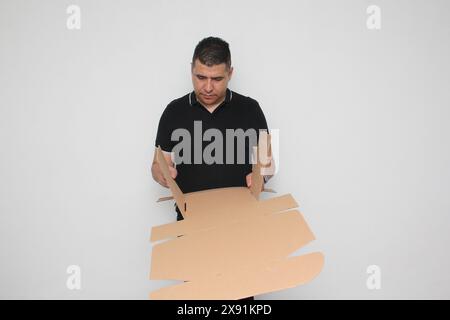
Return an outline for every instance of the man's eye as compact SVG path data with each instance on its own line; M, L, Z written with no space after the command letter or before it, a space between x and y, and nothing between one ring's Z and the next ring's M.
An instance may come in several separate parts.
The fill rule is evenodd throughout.
M198 79L203 80L206 78L202 76L198 76Z

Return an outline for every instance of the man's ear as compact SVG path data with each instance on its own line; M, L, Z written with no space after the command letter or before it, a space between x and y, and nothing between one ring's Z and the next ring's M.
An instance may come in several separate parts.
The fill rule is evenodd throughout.
M232 77L233 72L234 68L232 67L230 67L230 69L228 73L229 79L233 78Z

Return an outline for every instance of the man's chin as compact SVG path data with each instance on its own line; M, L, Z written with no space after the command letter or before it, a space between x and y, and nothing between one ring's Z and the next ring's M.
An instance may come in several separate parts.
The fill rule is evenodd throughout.
M210 106L214 105L218 103L218 99L216 98L212 99L201 99L202 104L206 106Z

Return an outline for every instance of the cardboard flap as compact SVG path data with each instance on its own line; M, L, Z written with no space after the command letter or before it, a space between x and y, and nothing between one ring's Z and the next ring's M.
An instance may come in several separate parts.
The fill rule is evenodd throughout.
M268 166L270 163L271 156L270 135L265 131L260 131L259 138L258 147L253 149L255 162L252 167L252 182L250 188L250 190L257 200L263 188L264 181L262 174L263 168ZM270 161L267 163L265 162Z
M254 269L260 266L286 257L313 240L314 236L303 217L296 209L285 213L257 216L225 225L218 225L214 228L188 233L184 236L154 245L152 255L151 279L197 280L209 274L220 273L226 274L233 270L239 270L246 267ZM198 265L201 260L203 265Z
M166 197L162 197L157 200L157 202L161 202L174 199L174 197L172 196L168 196Z
M258 198L259 200L259 196L262 190L263 182L263 178L261 174L261 167L259 163L258 162L254 164L253 163L252 170L251 179L252 179L250 188L251 192L257 200Z
M184 195L177 184L176 184L175 180L171 177L168 165L162 152L161 148L158 145L157 152L157 161L165 179L172 193L178 207L184 218L186 211L186 203Z
M291 209L296 208L299 206L291 194L288 194L284 195L268 199L259 201L258 204L258 208L259 206L261 212L278 212L285 211Z
M153 227L151 230L151 234L150 241L154 242L167 239L176 237L182 235L187 231L184 230L192 228L188 222L191 220L183 220L179 221L162 225Z
M322 270L324 263L324 257L322 253L318 252L311 253L280 260L259 268L247 269L243 269L234 274L226 274L218 273L212 277L205 277L196 281L191 281L167 287L162 288L149 294L150 299L159 299L182 300L192 299L199 300L214 299L220 300L239 299L243 297L247 297L293 287L307 283L316 277Z
M289 210L299 207L294 198L289 194L259 201L254 198L248 188L244 187L230 187L232 188L214 189L185 194L186 201L189 203L190 211L189 219L185 220L153 227L151 231L151 242L163 240L191 233L221 225L232 223L237 220L242 220L248 218L252 218L257 215L270 214Z

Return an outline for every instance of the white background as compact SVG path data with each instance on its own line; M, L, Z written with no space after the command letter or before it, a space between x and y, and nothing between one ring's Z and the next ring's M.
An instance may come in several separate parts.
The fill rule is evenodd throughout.
M335 299L450 298L449 215L450 66L449 1L297 1L185 1L124 1L0 0L0 298L50 299L147 299L148 293L166 283L148 280L151 250L150 227L175 220L171 202L156 204L156 198L170 194L152 180L150 170L157 125L165 105L192 90L189 65L195 45L205 36L220 36L230 43L235 72L229 88L259 100L270 127L280 129L280 170L268 185L280 194L291 193L318 239L298 252L323 251L327 260L320 276L306 285L257 297L271 299ZM68 265L80 265L82 273L82 290L72 291L66 287ZM68 30L66 8L73 3L81 7L81 30ZM381 30L368 30L366 8L373 3L381 8ZM381 290L368 290L366 268L373 263L381 268Z

